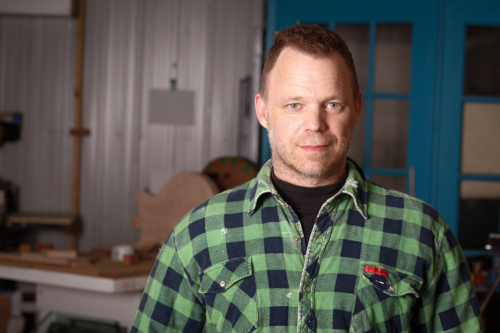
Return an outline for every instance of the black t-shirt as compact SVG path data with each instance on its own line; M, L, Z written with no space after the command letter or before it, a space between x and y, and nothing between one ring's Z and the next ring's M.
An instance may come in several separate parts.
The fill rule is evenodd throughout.
M308 244L311 233L318 213L325 201L335 195L343 186L346 180L348 174L342 179L334 184L310 188L299 186L283 181L276 177L273 168L272 175L272 179L273 183L281 197L290 205L298 217L301 223L305 238L306 244Z

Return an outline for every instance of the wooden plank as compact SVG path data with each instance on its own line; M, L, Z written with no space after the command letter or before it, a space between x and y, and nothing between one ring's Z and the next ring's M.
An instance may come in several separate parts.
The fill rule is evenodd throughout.
M73 250L46 250L45 252L44 250L44 255L48 258L52 258L71 259L76 259L78 256L77 252Z
M75 84L74 107L74 130L78 131L82 129L82 99L83 73L84 39L85 17L85 0L78 0L78 9L76 39L76 45ZM81 140L82 136L78 136L73 136L73 153L72 176L72 185L71 212L75 215L80 215L80 188L81 166ZM70 238L71 248L76 251L78 250L78 236L76 232L72 232Z
M0 252L0 265L30 268L44 269L44 270L78 274L92 276L107 277L116 279L130 277L148 275L153 267L155 260L154 258L143 259L138 263L134 265L125 265L124 263L111 260L111 258L107 256L98 257L94 259L97 260L85 266L72 267L69 265L63 265L34 260L27 258L21 258L19 254Z
M90 264L94 258L88 256L84 256L73 258L52 258L48 257L43 253L0 253L0 261L3 260L11 262L17 262L29 264L38 264L38 263L51 265L62 266L75 267L82 266L86 266Z
M27 212L21 212L8 215L7 221L8 225L13 223L28 224L38 224L61 225L72 225L77 217L70 213L49 213Z
M9 255L11 260L20 260L28 262L39 262L51 264L55 265L59 265L68 266L69 264L68 260L64 259L52 258L46 258L42 253L38 253L34 252L36 253L22 253L18 256L15 254L10 255L8 254L0 255L0 258L2 258Z

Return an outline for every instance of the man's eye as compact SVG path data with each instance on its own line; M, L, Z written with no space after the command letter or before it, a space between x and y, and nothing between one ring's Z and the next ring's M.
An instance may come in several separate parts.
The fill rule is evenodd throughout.
M341 104L339 103L328 103L327 107L333 109L340 108L341 106Z
M294 103L290 104L287 106L291 109L298 109L300 106L301 105L297 103Z

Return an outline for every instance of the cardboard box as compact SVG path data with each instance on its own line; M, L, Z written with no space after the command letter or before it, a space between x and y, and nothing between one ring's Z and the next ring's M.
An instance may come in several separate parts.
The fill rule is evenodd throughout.
M24 331L25 323L25 318L21 315L22 296L19 290L14 291L10 290L0 290L0 333L21 333Z
M11 290L0 290L0 318L7 319L14 317L20 317L22 314L21 305L22 307L22 293L18 290L15 291Z
M11 301L10 296L6 295L0 295L0 319L3 320L8 320L11 316Z

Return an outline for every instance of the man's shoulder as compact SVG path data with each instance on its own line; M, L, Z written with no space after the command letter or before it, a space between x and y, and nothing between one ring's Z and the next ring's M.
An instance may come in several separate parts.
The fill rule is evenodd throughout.
M367 180L369 228L382 231L386 235L384 247L400 250L399 254L404 253L406 261L397 262L412 268L419 272L418 276L423 277L423 271L418 271L421 267L419 262L427 263L425 265L433 266L437 259L454 248L458 243L452 231L440 214L433 206L424 201L401 192L384 187ZM458 252L454 254L458 256L464 256ZM411 265L412 259L417 260Z
M205 219L222 216L233 213L240 212L244 212L245 209L248 209L248 203L250 200L250 188L253 184L255 180L252 180L235 187L224 191L216 195L197 206L184 216L174 229L173 233L178 236L184 229L195 228L196 224L205 224Z
M364 192L358 193L358 196L363 199L361 203L366 206L368 215L388 225L393 220L397 224L406 224L408 228L412 229L416 232L422 231L427 234L427 229L435 236L440 239L447 233L451 232L449 227L439 213L433 206L422 200L396 190L390 189L371 181L366 178L362 169L354 160L348 158L348 166L354 179L364 184L360 187Z
M416 224L437 231L437 229L445 229L449 228L437 210L433 206L422 200L396 190L390 189L376 183L370 181L366 181L369 194L368 197L369 202L368 209L368 213L378 217L382 215L386 218L402 220L408 223Z

